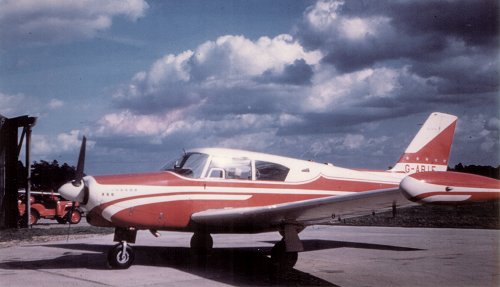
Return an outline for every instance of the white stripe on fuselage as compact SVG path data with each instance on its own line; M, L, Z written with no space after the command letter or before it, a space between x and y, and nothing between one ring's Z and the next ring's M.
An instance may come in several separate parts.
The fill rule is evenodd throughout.
M175 201L194 200L246 200L252 197L252 195L238 195L204 194L177 194L179 195L158 196L154 196L142 198L139 198L122 201L107 207L103 210L102 215L106 220L111 221L111 217L117 213L121 211L129 208L148 204L157 203L163 203Z

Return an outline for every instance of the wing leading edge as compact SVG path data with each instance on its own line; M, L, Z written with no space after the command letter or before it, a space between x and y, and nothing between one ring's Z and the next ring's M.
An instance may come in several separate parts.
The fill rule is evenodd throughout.
M395 188L375 190L370 191L353 193L346 195L336 196L272 205L255 207L215 209L203 211L195 213L191 216L192 223L198 227L202 227L213 232L258 232L277 229L286 224L296 224L306 226L316 224L332 223L332 221L345 218L371 214L372 212L385 210L393 208L394 206L401 207L416 204L406 199L397 186Z

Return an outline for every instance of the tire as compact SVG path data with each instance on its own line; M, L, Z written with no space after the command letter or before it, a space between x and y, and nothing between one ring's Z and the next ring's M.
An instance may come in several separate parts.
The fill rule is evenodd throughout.
M125 250L125 254L123 254L123 247L121 242L110 249L108 253L108 258L107 256L109 266L114 269L125 269L129 268L132 264L135 258L134 252L131 246L129 245L128 244Z
M211 251L213 247L213 241L212 236L208 233L195 232L192 237L190 241L190 246L192 251L196 253L203 254L209 254Z
M29 225L35 225L38 221L40 217L39 213L38 212L36 209L31 209L30 214Z
M271 260L274 267L278 270L291 270L295 265L298 259L298 252L286 252L286 247L285 243L282 239L274 245L271 251Z
M70 219L70 223L73 224L78 224L81 220L82 216L80 212L80 211L75 209L72 213Z

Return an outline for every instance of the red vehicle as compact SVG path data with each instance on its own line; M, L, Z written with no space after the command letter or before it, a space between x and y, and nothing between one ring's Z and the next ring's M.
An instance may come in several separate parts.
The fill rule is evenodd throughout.
M68 214L72 209L72 202L62 199L58 193L48 192L31 192L30 200L31 208L31 214L29 222L30 225L36 224L40 218L53 219L57 220L58 223L63 224L68 223ZM76 224L80 222L83 213L79 209L79 204L77 201L69 218L70 224ZM26 208L25 201L25 194L20 192L18 203L18 207L21 218L24 216Z

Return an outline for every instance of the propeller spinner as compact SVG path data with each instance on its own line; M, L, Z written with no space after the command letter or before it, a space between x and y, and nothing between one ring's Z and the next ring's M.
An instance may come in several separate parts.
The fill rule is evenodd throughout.
M77 167L74 180L70 182L63 184L58 190L62 197L68 200L75 202L83 202L85 198L85 185L83 180L84 172L85 155L86 145L86 138L87 137L83 136L82 142L78 159Z

